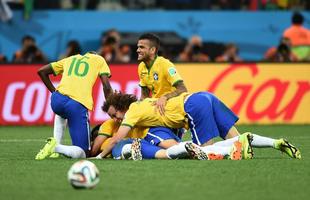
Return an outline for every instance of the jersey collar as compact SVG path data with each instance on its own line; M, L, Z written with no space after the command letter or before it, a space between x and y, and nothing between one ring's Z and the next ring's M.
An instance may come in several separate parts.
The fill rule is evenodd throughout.
M154 59L151 63L149 67L145 62L145 65L148 70L150 70L151 69L156 60L158 56L157 54Z

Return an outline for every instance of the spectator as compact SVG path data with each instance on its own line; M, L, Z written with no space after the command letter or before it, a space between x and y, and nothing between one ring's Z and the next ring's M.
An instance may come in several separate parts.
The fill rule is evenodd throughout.
M230 43L225 46L225 50L222 55L219 56L215 58L215 61L218 62L240 62L243 60L239 57L238 52L239 52L237 46L235 44L231 43Z
M122 62L122 54L120 48L120 42L121 38L119 33L117 30L113 29L110 30L102 34L101 41L101 46L98 51L98 54L104 57L107 62Z
M16 51L14 55L13 56L13 62L18 63L43 63L47 62L47 60L43 53L41 51L36 45L35 40L32 36L27 35L23 37L22 42L22 47L20 50Z
M291 44L290 39L286 38L282 38L280 41L279 45L276 47L272 47L266 51L264 58L265 61L276 62L294 62L298 61L298 59L296 55L291 51Z
M191 37L191 38L188 42L183 51L180 55L178 60L184 62L205 62L209 61L209 56L206 54L202 52L203 45L201 37L197 35L195 35Z
M310 60L310 30L304 27L303 26L304 18L302 14L298 12L295 12L292 17L292 25L284 31L283 36L284 37L290 39L292 46L292 50L300 60Z
M0 53L0 63L6 63L7 61L6 55L5 57L4 55Z
M126 44L124 45L122 45L120 49L121 53L121 62L125 63L129 63L131 60L131 56L132 52L130 46Z
M303 15L297 12L295 12L292 17L292 25L284 31L283 36L290 39L292 46L303 45L310 45L310 30L304 27L303 26L304 19Z
M60 55L60 59L61 59L72 56L73 55L80 54L81 52L81 48L79 42L75 40L72 40L68 42L67 45L66 52L64 54Z

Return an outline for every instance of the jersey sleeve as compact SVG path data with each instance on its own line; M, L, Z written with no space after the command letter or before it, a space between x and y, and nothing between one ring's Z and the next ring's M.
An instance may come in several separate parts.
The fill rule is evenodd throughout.
M50 64L54 73L54 75L62 74L64 70L64 65L67 60L72 59L69 57L67 58L65 58L60 60L56 62L53 62Z
M146 83L145 83L143 78L144 74L142 74L142 67L143 69L142 64L141 62L138 67L139 82L139 86L142 87L146 87Z
M112 137L114 128L114 120L112 119L110 119L106 121L100 126L98 133L98 135L103 135L108 137Z
M179 73L178 73L176 68L172 62L168 61L166 61L164 65L164 68L167 79L172 86L173 86L180 81L183 81Z
M136 102L131 104L127 112L126 113L121 125L124 126L128 126L132 128L134 127L141 117L143 113L140 111L144 110L139 107L139 102Z
M99 68L100 68L99 72L99 76L105 75L109 77L110 79L111 75L110 69L106 62L104 58L100 56L99 59L100 59L99 62L99 66L100 64Z

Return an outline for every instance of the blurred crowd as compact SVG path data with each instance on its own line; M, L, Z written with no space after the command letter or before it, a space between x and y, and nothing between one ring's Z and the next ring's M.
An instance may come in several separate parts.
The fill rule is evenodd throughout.
M272 10L279 9L283 10L290 9L303 9L307 10L310 8L310 4L309 0L205 0L201 1L193 0L55 0L51 1L33 0L0 0L2 1L13 2L17 5L23 3L28 6L32 5L36 9L87 9L110 10L128 10L151 9L176 10Z
M284 31L277 46L270 47L265 53L260 61L275 62L289 62L310 61L310 30L303 26L304 18L302 14L296 11L292 16L291 26ZM239 57L239 49L237 45L233 43L223 44L218 48L210 47L212 48L207 48L201 37L198 35L194 35L179 48L179 51L172 53L168 47L163 44L159 50L159 54L164 56L173 61L186 62L236 62L249 61ZM122 41L122 34L115 29L112 29L102 33L100 40L100 46L97 50L97 53L103 56L108 63L126 63L135 62L137 57L136 50L136 43L130 44ZM13 63L45 63L49 61L37 44L35 38L29 35L25 35L22 39L20 48L12 56L12 60L10 60L0 53L0 63L12 62ZM65 51L58 57L60 59L89 51L94 49L86 49L82 50L79 41L75 40L70 40L67 44ZM173 50L178 49L177 46L173 46Z

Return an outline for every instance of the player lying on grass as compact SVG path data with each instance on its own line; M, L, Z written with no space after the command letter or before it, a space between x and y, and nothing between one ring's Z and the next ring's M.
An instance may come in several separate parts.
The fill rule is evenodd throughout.
M105 157L117 143L127 136L128 132L134 127L144 127L165 126L171 128L180 128L189 126L192 137L193 143L203 147L214 143L214 138L218 136L224 139L229 136L231 139L221 142L216 146L231 146L234 142L238 140L239 133L234 125L239 118L217 98L213 94L206 92L199 92L194 94L184 93L168 100L165 109L165 115L161 115L154 108L153 102L157 100L155 99L148 98L142 101L133 101L132 95L117 93L115 93L108 98L104 104L107 112L112 118L116 116L125 115L120 127L115 135L110 139L106 149L101 153L101 157ZM248 133L247 136L247 140L253 139L252 145L263 146L270 146L285 152L290 156L294 158L301 158L300 151L295 147L283 139L277 140ZM244 158L251 158L253 152L247 152L252 149L246 147L244 150ZM122 102L126 101L126 99L132 103L125 103L131 106L124 107ZM183 149L182 145L176 145Z
M131 159L135 160L148 159L162 159L181 158L189 158L188 153L191 153L190 148L187 148L188 152L179 151L177 156L175 155L177 150L169 151L171 147L166 150L158 146L150 144L149 142L144 139L136 138L127 138L119 142L113 147L111 152L107 154L106 158L112 157L115 159ZM205 150L205 154L198 154L205 157L200 159L215 160L219 160L227 157L233 160L240 160L242 157L242 142L236 141L232 146L212 148L213 145L209 145ZM117 131L111 127L113 119L105 121L100 127L95 127L92 131L93 134L97 135L93 143L91 152L91 156L96 156L107 147L109 141ZM180 140L176 137L171 129L164 127L158 127L154 128L146 128L143 134L144 136L146 132L159 135L163 132L170 133L170 138L175 138L175 140L179 142ZM130 131L129 136L142 136L137 133L134 133L134 131L140 130L135 128ZM96 159L102 159L102 156L97 156ZM186 144L190 146L194 144ZM98 134L94 133L98 131ZM170 155L170 152L174 154ZM248 140L243 140L246 142Z

